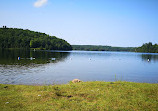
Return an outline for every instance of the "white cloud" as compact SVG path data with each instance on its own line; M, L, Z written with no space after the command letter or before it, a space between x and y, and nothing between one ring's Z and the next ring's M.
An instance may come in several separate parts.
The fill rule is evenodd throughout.
M34 3L34 7L37 7L38 8L42 6L48 2L48 0L38 0Z

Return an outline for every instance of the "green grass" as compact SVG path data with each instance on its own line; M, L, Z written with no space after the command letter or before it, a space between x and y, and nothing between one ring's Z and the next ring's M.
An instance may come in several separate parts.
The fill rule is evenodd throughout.
M70 111L99 111L97 110L106 111L104 110L112 111L116 110L123 111L123 110L127 111L145 111L143 110L150 111L157 111L158 109L158 84L139 83L125 82L118 81L116 82L106 82L96 81L94 82L90 82L72 83L60 85L39 86L19 85L10 85L0 84L0 110L3 111L63 111L61 110Z

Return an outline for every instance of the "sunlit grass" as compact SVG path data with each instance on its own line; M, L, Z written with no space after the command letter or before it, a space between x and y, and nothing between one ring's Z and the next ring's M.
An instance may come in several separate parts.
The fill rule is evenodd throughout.
M138 110L136 111L145 110L149 110L156 111L158 108L158 84L139 83L125 82L118 81L116 82L106 82L97 81L93 82L86 82L76 83L74 84L72 83L60 85L38 86L16 85L7 85L1 84L0 87L0 109L3 111L20 111L37 110L44 111L51 110L49 111L55 110L59 111L64 110L72 110L70 111L79 110L87 111L110 110Z

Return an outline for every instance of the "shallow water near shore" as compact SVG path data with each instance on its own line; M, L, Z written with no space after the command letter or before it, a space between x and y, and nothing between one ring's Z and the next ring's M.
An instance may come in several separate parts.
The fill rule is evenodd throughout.
M118 81L116 80L125 81L137 82L154 83L158 83L158 54L150 53L145 53L125 52L121 52L99 51L45 51L23 50L0 50L0 84L20 84L37 85L56 84L60 84L67 83L73 79L77 78L86 81ZM20 58L18 61L18 56Z

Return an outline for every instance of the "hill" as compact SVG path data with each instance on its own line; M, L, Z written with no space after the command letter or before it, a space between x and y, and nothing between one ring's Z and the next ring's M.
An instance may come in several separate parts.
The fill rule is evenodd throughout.
M37 48L44 49L42 48L49 50L72 50L72 48L70 44L66 41L62 39L58 38L54 36L50 36L44 33L36 32L28 30L13 28L8 28L5 26L2 27L4 28L0 28L0 48Z

